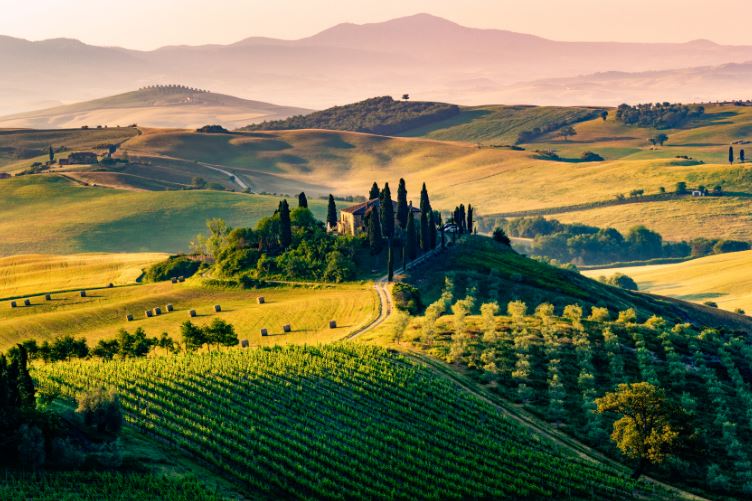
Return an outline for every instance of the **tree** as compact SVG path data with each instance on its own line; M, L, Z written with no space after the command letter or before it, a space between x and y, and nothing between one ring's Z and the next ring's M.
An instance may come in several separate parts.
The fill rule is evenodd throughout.
M676 183L676 188L675 190L676 194L686 194L687 192L687 186L686 182L682 181Z
M631 478L638 479L648 463L662 463L678 436L669 421L669 408L662 390L646 382L630 384L619 384L616 391L607 393L602 397L595 400L598 414L613 412L622 416L613 424L612 439L623 454L638 461Z
M407 221L409 209L407 198L407 193L405 181L401 178L399 182L397 196L397 219L402 230L405 230L407 226Z
M285 248L289 247L292 241L292 231L289 206L287 200L283 199L279 204L279 210L278 208L279 217L280 239L280 245Z
M569 138L567 137L575 136L577 133L573 126L566 126L559 130L559 135L563 137L566 142Z
M421 189L420 198L420 204L419 209L420 207L421 212L426 213L426 214L432 210L431 208L430 201L425 182L424 182Z
M336 204L333 195L330 194L328 200L327 215L326 222L330 228L335 228L337 224L337 213Z
M733 146L729 146L728 157L729 163L732 164L733 164L734 160L734 153Z
M368 201L369 200L371 200L379 198L380 192L380 190L377 183L375 181L369 191Z
M602 110L600 114L601 117L603 121L607 121L606 120L608 116L608 111L606 110Z
M77 400L78 405L76 412L83 416L85 424L95 429L100 433L107 433L115 436L120 430L124 421L122 411L118 397L114 390L106 390L102 388L98 388L78 395Z
M745 161L745 153L744 149L740 149L739 154L739 159L740 163L744 163Z
M188 351L193 351L203 346L206 342L205 332L199 327L189 321L185 321L181 326L181 334L183 338L183 343Z
M668 136L667 135L663 133L659 133L654 136L650 139L650 142L654 145L659 144L657 145L663 146L666 141L668 140Z
M414 213L410 210L408 217L406 242L405 246L406 252L407 257L411 260L416 259L418 251L417 232L415 222Z
M393 247L390 239L388 246L388 261L387 265L388 267L387 280L392 283L394 276L394 264L393 251Z
M496 227L493 231L492 237L494 241L507 246L511 246L511 241L502 228Z
M435 249L437 244L437 220L440 220L440 216L437 211L432 210L430 213L428 222L429 226L429 241L431 249Z
M303 191L298 196L298 207L304 208L308 208L308 203L306 195Z
M219 318L215 318L211 324L203 328L205 343L216 346L236 346L239 342L238 337L232 325Z
M379 215L374 209L371 209L370 214L367 215L368 221L368 238L371 255L375 256L379 254L383 248L383 238Z
M472 205L469 204L467 208L467 229L468 233L472 234L473 232L473 209Z
M394 223L395 219L394 214L394 208L391 197L391 192L388 183L386 183L381 193L380 210L381 225L383 236L390 240L394 235L394 231L395 227Z
M52 146L49 146L49 159L50 163L53 163L55 159L55 154Z
M429 220L427 215L425 212L421 212L420 221L420 238L421 248L423 252L428 252L430 249L430 237Z

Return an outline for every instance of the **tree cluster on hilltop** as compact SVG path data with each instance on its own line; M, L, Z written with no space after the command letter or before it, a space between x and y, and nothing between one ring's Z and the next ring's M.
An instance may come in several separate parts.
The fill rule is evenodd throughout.
M695 106L690 106L674 103L664 102L662 103L654 103L640 104L633 106L627 104L623 104L618 107L616 113L616 120L622 121L625 125L631 125L641 127L652 127L658 129L669 129L678 127L684 124L687 120L698 117L703 115L705 111L703 106L699 105Z
M306 115L297 115L284 120L267 121L247 126L243 130L270 130L315 129L342 130L380 134L394 134L457 115L460 111L459 106L445 103L397 101L388 96L367 99L363 101L342 106L338 106Z

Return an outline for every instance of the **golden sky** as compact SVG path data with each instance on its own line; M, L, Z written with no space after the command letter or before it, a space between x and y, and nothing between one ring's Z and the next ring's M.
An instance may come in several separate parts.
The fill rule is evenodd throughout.
M231 43L250 36L263 36L292 39L308 36L341 22L368 23L424 12L447 18L465 26L502 29L533 34L557 40L580 41L637 41L680 42L703 38L726 44L752 44L752 0L545 0L126 0L0 0L0 34L35 40L59 37L75 38L94 45L114 45L137 49L152 49L165 45L180 44Z

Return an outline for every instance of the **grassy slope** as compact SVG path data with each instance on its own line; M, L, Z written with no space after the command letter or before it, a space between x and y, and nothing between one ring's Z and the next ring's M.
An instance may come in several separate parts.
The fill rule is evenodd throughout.
M599 283L576 272L572 272L544 264L515 253L485 237L470 237L407 276L407 280L422 289L425 303L435 300L440 293L445 275L454 278L457 296L462 298L468 286L478 286L479 300L495 300L504 306L508 301L519 299L525 301L530 309L544 302L550 302L560 309L569 304L579 304L585 307L594 305L608 307L612 312L634 307L642 320L654 314L675 321L685 321L703 325L726 326L736 329L752 329L752 319L706 307L666 298L631 292Z
M32 306L12 309L6 301L0 309L0 349L4 349L19 341L30 338L44 340L67 334L84 337L93 342L99 339L114 337L120 328L131 330L141 327L152 337L166 331L176 339L180 339L180 324L189 319L188 310L195 309L198 314L194 321L200 325L211 322L215 318L221 318L233 324L240 338L247 339L254 345L327 342L342 337L366 323L377 315L378 301L373 289L367 285L344 285L313 288L295 288L287 287L264 289L259 291L208 287L190 281L183 284L161 283L120 287L91 291L84 299L76 292L53 294L53 300L48 302L41 296L32 297ZM145 318L144 310L160 307L164 313L168 303L174 305L175 311L151 318ZM284 335L282 325L290 323L293 331ZM258 305L255 298L259 295L265 296L266 304ZM269 329L269 337L261 337L260 328ZM222 313L215 313L212 307L217 304L222 305ZM134 314L134 322L126 322L126 313ZM337 329L329 329L329 320L337 321Z
M280 202L278 197L211 191L188 191L140 192L116 190L98 187L84 187L58 176L41 175L0 180L0 232L4 237L0 245L0 255L27 253L119 252L172 252L187 249L189 241L198 233L205 231L205 220L220 216L233 226L252 226L259 218L272 214ZM321 218L325 210L324 202L311 199L310 207Z
M92 362L40 366L36 374L42 383L62 381L63 392L74 392L88 385L113 384L134 378L121 398L132 423L200 457L209 459L223 475L235 479L247 492L276 497L329 497L347 493L349 497L538 497L544 496L607 499L629 497L630 484L619 470L585 461L568 449L560 448L526 426L500 414L498 409L417 363L383 350L345 345L312 348L240 351L161 359L114 362L103 365ZM645 484L637 484L638 496L645 496ZM658 491L650 494L657 498L666 493Z
M22 255L0 258L0 298L4 298L60 290L68 290L74 288L105 287L110 283L116 285L132 284L140 277L144 268L165 258L164 254L147 253L127 254L117 254L37 255Z
M726 310L733 310L739 308L752 312L752 251L741 252L710 256L676 264L618 268L588 271L583 274L590 277L607 276L617 272L626 274L636 280L641 290L648 292L696 302L713 301Z

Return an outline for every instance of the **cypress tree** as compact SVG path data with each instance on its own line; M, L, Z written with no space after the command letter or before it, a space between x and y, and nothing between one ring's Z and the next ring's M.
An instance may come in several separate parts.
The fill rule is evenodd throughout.
M429 217L425 212L421 212L420 223L420 238L421 248L424 253L430 250L430 236L429 221Z
M471 204L469 204L467 210L467 229L468 233L472 234L473 230L473 208Z
M732 164L733 164L734 160L734 153L733 146L729 146L729 151L728 155L729 163Z
M446 245L445 244L445 229L442 221L442 217L440 213L438 213L438 223L440 230L441 244L441 248L444 249Z
M289 206L287 200L283 199L280 203L278 208L280 227L280 243L283 248L288 248L292 241L292 232Z
M374 182L369 192L368 200L371 200L379 198L380 194L380 190L377 183L375 182Z
M406 232L407 232L406 241L405 245L407 257L411 260L415 259L417 256L418 250L417 231L415 223L414 213L411 210L408 215L408 220Z
M55 156L54 151L52 146L49 146L49 159L50 163L54 162Z
M308 208L308 203L306 195L303 191L298 196L298 207L304 208Z
M335 201L333 195L330 194L328 199L327 216L326 220L330 228L335 228L337 224L337 211Z
M11 396L12 395L10 403L19 409L27 411L34 410L36 405L34 384L28 370L28 355L24 346L19 344L10 351L11 362L10 362L8 383Z
M368 238L371 255L378 255L383 248L383 239L379 215L376 211L372 209L368 218Z
M393 245L392 247L391 242L390 240L388 247L388 281L391 282L393 281L394 273L393 250Z
M401 241L401 249L402 271L406 271L406 262L407 252L406 253L407 246L407 242L405 237Z
M429 217L429 241L431 249L435 249L437 242L436 213L432 210Z
M394 208L392 202L390 189L388 183L386 183L382 192L381 191L380 208L381 225L383 234L386 238L390 239L393 237L395 228L394 221L395 220L394 213Z
M409 209L407 199L407 193L405 181L401 178L399 182L398 190L397 195L397 217L400 226L402 230L406 230Z
M462 234L466 233L467 229L466 224L466 211L464 205L465 204L460 204L459 209L459 219L458 223L460 227L460 233Z
M427 191L426 185L427 184L423 183L420 196L420 211L426 214L431 211L431 207L429 197Z

